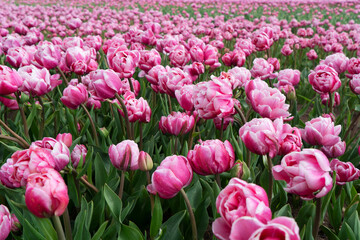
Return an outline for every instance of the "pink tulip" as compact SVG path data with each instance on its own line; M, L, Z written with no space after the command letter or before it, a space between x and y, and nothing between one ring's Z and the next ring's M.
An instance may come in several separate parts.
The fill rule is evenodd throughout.
M161 74L166 74L167 71L164 66L160 65L155 65L157 66L152 67L149 72L145 75L147 80L152 84L154 85L158 85L159 83L159 76L163 75Z
M330 102L329 93L325 93L320 95L321 99L321 103L324 105L330 106L331 105ZM333 100L332 100L333 102L332 103L333 107L340 105L340 94L337 92L336 91L333 95Z
M260 78L263 80L268 79L272 74L274 70L274 66L268 63L265 59L261 58L255 58L253 62L253 67L250 71L253 78Z
M234 82L230 83L232 84L232 89L234 89L240 87L245 87L246 83L251 80L251 72L247 69L243 67L235 67L229 70L228 69L228 73L232 75L233 79Z
M190 84L189 85L185 85L183 86L179 89L175 91L175 95L177 100L182 108L187 111L192 111L194 108L193 96L194 90L194 85Z
M278 76L278 85L285 85L289 84L293 86L296 86L300 81L300 71L298 70L289 69L286 69L279 71Z
M282 47L281 52L284 56L288 56L292 54L293 50L291 48L288 44L286 44Z
M200 144L195 145L193 150L189 150L187 157L194 172L201 175L208 175L219 174L223 172L229 171L234 165L235 159L235 154L232 146L229 141L223 142L217 139L213 140L200 141Z
M139 154L139 150L138 146L134 141L130 140L125 140L115 145L114 144L109 147L109 155L111 162L114 166L114 167L123 171L131 170L135 170L139 169L138 162Z
M41 96L49 92L53 89L58 85L62 83L60 79L59 81L56 75L51 76L49 72L46 68L39 69L33 65L28 65L30 66L26 66L19 68L18 72L21 77L22 77L24 81L21 87L20 86L20 90L25 92L34 96Z
M147 190L152 194L159 194L160 198L168 199L176 196L179 191L190 184L192 180L193 174L191 167L186 157L182 156L172 155L173 156L166 157L152 175L151 184L147 186Z
M297 194L304 200L309 200L315 198L320 198L326 195L332 189L332 179L329 173L331 170L328 158L319 150L315 149L304 149L300 152L292 152L284 156L281 162L281 165L274 166L272 170L274 178L277 180L284 180L287 182L287 186L284 190L290 193Z
M257 51L264 51L270 48L273 43L273 41L268 35L266 32L257 32L252 35L252 43Z
M15 214L11 214L11 232L18 232L20 229L21 225L18 219ZM1 240L1 236L0 238Z
M55 170L60 171L69 163L70 159L70 151L68 147L62 142L50 137L46 137L41 140L40 140L33 142L31 146L35 146L49 150L55 161Z
M186 134L187 133L193 128L195 121L195 120L194 116L179 112L172 112L171 114L166 117L162 116L159 123L159 127L162 132L163 133L177 136Z
M192 81L194 82L199 76L205 72L205 68L203 64L199 62L194 62L190 65L187 65L183 68L184 72L189 74Z
M358 95L360 94L360 74L355 74L349 82L350 90L351 88L352 92Z
M80 83L75 86L69 85L65 88L63 92L63 96L60 99L64 105L72 109L76 109L82 104L88 101L88 93L86 87L81 83Z
M179 45L171 51L169 55L170 63L175 67L182 67L186 65L189 61L191 57L190 55L183 45Z
M128 117L130 122L134 122L138 121L141 122L146 123L150 122L151 116L151 110L149 105L147 101L141 97L142 98L136 99L134 94L130 91L129 91L125 93L124 98L124 103L126 107L128 113ZM120 110L121 115L124 116L124 112Z
M356 74L360 74L360 58L352 58L348 61L347 70L349 74L346 75L347 77L352 78L352 76Z
M36 52L35 53L34 58L36 62L39 66L44 67L48 69L52 69L58 66L61 60L61 52L60 47L49 42L45 42L39 46Z
M326 57L324 61L321 62L321 63L331 67L334 68L337 73L340 74L346 71L349 59L342 53L336 53Z
M92 57L95 53L95 49L91 49L94 51L92 52L90 48L89 50L85 50L80 47L71 47L67 49L65 56L65 62L67 67L73 72L79 75L82 75L88 72L88 67L90 63Z
M136 50L130 51L132 50L128 50L124 45L117 48L113 51L107 53L107 60L110 68L119 73L119 77L122 78L127 78L132 77L132 76L135 72L135 68L137 67L140 60L140 52Z
M26 185L28 176L30 175L29 164L30 158L28 150L20 150L22 151L17 151L11 155L11 158L7 159L6 163L3 164L0 170L0 180L2 184L10 188L16 188L21 187Z
M334 123L331 118L318 117L318 118L311 119L311 120L305 123L305 128L300 130L302 131L301 132L303 140L312 145L331 146L339 142L340 140L339 133L340 135L341 129L341 125L334 126Z
M87 152L85 145L81 144L77 144L74 148L71 154L71 161L74 167L74 168L78 168L77 167L80 162L81 158L82 158L82 164L83 166L85 164L85 160Z
M42 148L34 146L33 146L29 149L28 153L30 160L28 164L29 172L32 173L37 173L42 171L42 169L47 168L55 168L56 164L55 160L52 155L50 151L47 149Z
M273 123L270 119L266 118L260 118L258 119L256 118L246 123L240 128L239 132L239 136L246 146L250 151L260 155L264 155L268 154L272 158L277 155L279 147L279 143L277 135L276 130Z
M145 50L140 52L139 68L147 73L155 66L160 65L161 63L161 57L159 53L154 49L152 49L148 51Z
M237 219L244 217L250 217L255 218L262 224L266 224L271 218L271 213L267 196L265 190L261 187L255 184L249 183L237 178L232 178L227 186L221 191L216 200L216 206L221 217L215 220L212 225L212 230L215 236L220 239L229 239L232 226Z
M289 240L300 240L299 228L297 224L293 218L285 217L278 217L270 221L266 224L264 224L255 218L247 217L242 217L235 221L231 229L230 240L246 240L251 239L256 240L269 239L280 240L284 239Z
M191 56L192 61L195 62L195 61L197 62L201 62L201 64L204 60L204 52L202 48L203 47L197 46L195 45L190 48L189 52Z
M269 118L273 120L280 117L291 119L290 114L288 111L289 105L285 103L287 97L278 90L279 89L268 87L267 83L258 79L256 79L248 82L245 87L245 90L247 98L251 104L254 111L258 113L263 117Z
M333 159L330 163L330 167L332 171L335 171L336 175L336 184L339 185L344 185L347 183L345 182L350 182L356 180L360 177L360 170L356 168L355 167L351 162L343 162L337 159Z
M61 216L65 210L69 202L68 191L67 187L63 179L59 173L51 168L46 168L40 173L35 173L30 175L26 187L25 198L25 202L30 212L36 216L40 218L47 218L53 216Z
M60 133L56 136L56 140L62 142L69 148L71 147L72 143L72 135L70 133L66 133L60 134Z
M313 60L317 59L318 57L318 56L314 49L311 49L310 51L306 53L306 55L308 58L308 59L312 61Z
M15 94L11 94L5 97L1 97L0 95L0 103L1 101L4 105L6 107L12 110L18 110L19 108L19 106L16 99Z
M0 95L8 95L16 92L21 85L23 84L23 80L17 72L6 66L2 65L0 65Z
M215 79L210 81L197 83L194 88L194 95L193 93L194 101L194 106L200 117L206 119L211 119L217 117L224 118L234 114L234 100L232 97L232 91L230 83L222 81L218 79Z
M11 231L11 215L7 207L6 206L1 204L0 207L0 240L6 240Z
M310 73L308 77L313 89L318 93L331 93L335 91L341 86L341 82L338 76L338 73L331 67L324 65L318 65L315 69L315 70Z
M105 70L98 70L94 71L89 74L90 81L90 88L94 90L96 94L96 96L105 99L110 98L114 98L116 93L119 92L121 87L122 87L122 83L119 77L113 70L109 69Z
M138 95L140 91L140 86L141 88L139 81L134 79L134 78L126 78L121 81L122 83L122 85L119 92L117 92L121 95L127 94L125 93L132 90L131 89L129 82L130 80L133 86L135 96L137 96Z
M274 71L278 71L280 68L280 63L278 59L276 58L269 58L267 59L268 63L269 63L274 66Z
M18 68L24 66L30 65L34 57L34 55L33 54L28 52L24 46L22 47L18 47L10 48L7 53L6 57L6 61L13 67Z
M283 124L283 122L282 118L278 118L273 123L276 130L279 144L279 150L278 155L285 155L291 152L297 151L297 152L301 151L302 143L301 138L301 134L299 129L288 124Z
M218 55L217 57L218 52L217 48L214 47L210 45L206 45L203 50L204 52L204 63L205 65L209 65L211 69L214 69L221 66L221 65L218 61Z

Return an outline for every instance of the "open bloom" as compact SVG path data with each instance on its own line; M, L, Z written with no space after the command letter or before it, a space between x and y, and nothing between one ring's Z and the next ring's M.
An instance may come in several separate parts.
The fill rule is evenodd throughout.
M305 128L301 130L302 138L308 143L312 145L332 146L338 142L340 141L340 139L339 135L341 131L341 125L334 126L334 123L331 118L327 117L317 117L305 123Z
M6 206L1 204L0 207L0 240L4 240L7 238L11 231L11 215L7 207Z
M200 117L206 119L211 119L217 117L224 118L234 114L234 105L235 101L232 97L232 91L231 84L227 82L222 81L218 79L214 79L206 82L201 82L195 85L193 97L194 97L194 106Z
M331 93L335 91L341 86L341 82L335 69L326 65L319 65L314 69L316 70L312 70L308 77L310 83L315 91L320 94L325 93Z
M281 165L274 166L272 170L274 178L277 180L286 180L287 186L284 190L290 193L299 195L302 199L307 200L315 198L320 198L326 195L332 189L332 179L330 175L331 170L328 158L319 150L315 149L304 149L300 152L292 152L284 156L281 162Z
M288 110L290 106L285 103L286 99L286 96L280 92L281 91L275 88L268 87L267 83L258 79L248 82L245 87L245 90L247 98L251 104L255 112L259 113L263 117L269 118L273 120L280 117L291 119L290 114Z
M236 220L232 226L229 240L246 240L250 239L259 240L267 239L278 240L300 240L299 228L297 224L293 218L285 217L278 217L270 221L266 224L262 223L256 218L247 217L243 217Z
M14 70L6 66L2 65L0 65L0 95L8 95L16 92L21 85L23 84L23 80L19 75L16 70Z
M240 218L246 216L255 218L264 225L270 220L272 215L269 206L268 198L264 189L258 185L249 183L237 178L232 178L227 186L221 191L216 200L216 206L221 217L216 219L213 223L212 230L215 236L220 239L229 239L231 228L235 221Z
M268 154L272 159L278 153L279 147L279 142L277 136L276 130L271 120L267 118L256 118L246 123L241 127L239 131L239 135L241 139L245 145L250 151L260 155L264 155Z
M27 185L26 186L25 197L25 201L26 205L31 213L40 218L47 218L53 216L61 216L65 210L68 204L69 200L67 185L65 183L59 172L53 169L49 168L45 168L39 173L34 173L29 176Z
M160 130L165 134L169 134L174 135L176 136L185 134L189 132L193 127L195 122L195 119L193 115L189 115L185 113L177 112L172 112L171 114L166 117L162 115L159 125Z
M197 174L204 175L220 174L229 170L233 167L235 160L235 154L232 146L230 142L226 140L225 143L217 139L213 140L200 141L200 144L195 145L194 150L189 150L187 157L193 169Z
M114 98L115 94L120 91L121 86L122 88L122 83L119 77L113 70L109 69L105 70L98 70L94 71L89 74L90 81L90 88L94 90L97 96L104 99L110 98Z
M173 155L173 156L166 157L152 175L152 179L151 184L147 186L147 190L152 194L158 193L161 198L168 199L173 197L183 188L190 184L193 176L193 173L190 165L186 157L182 156Z
M347 181L348 182L354 181L360 177L360 170L356 168L355 167L351 162L343 162L337 159L333 159L330 163L330 166L331 170L336 172L336 184L339 185L345 185Z

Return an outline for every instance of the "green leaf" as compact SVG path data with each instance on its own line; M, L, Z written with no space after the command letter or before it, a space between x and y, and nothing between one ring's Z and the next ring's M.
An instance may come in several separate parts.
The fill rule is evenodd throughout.
M292 219L291 208L289 204L287 204L285 205L278 211L274 213L274 218L281 216L291 217Z
M179 226L182 220L185 216L186 215L186 211L184 210L177 213L171 217L162 225L162 229L164 229L165 233L162 235L160 239L165 240L171 239L172 240L179 240L183 238L181 233L179 229Z
M316 210L315 204L311 203L308 204L304 205L299 211L298 215L296 218L296 222L297 222L300 229L302 229L304 225L308 222L309 218L315 219L315 208Z
M108 223L108 221L105 221L99 228L92 238L91 240L99 240L102 236L105 230Z
M121 200L115 192L106 184L105 183L104 190L104 194L105 200L110 209L111 212L114 216L116 220L116 221L120 222L121 219L120 219L122 208L122 202Z
M87 201L83 197L81 204L81 210L77 217L76 218L74 228L74 232L73 230L74 236L74 240L90 239L91 237L87 223L88 221L88 219L89 217L91 222L91 214L89 214L89 209Z
M47 240L44 236L37 231L29 222L27 219L24 219L23 223L23 235L25 240L27 239L32 240L36 239L39 240Z
M15 146L11 146L6 144L2 141L0 141L0 145L1 144L7 149L12 152L15 152L19 150L23 150L22 149Z
M155 201L154 206L153 213L151 221L150 230L150 237L153 238L157 235L161 226L163 218L163 213L160 199L158 195L155 196Z
M327 237L328 240L340 240L330 229L322 225L321 227L320 225L320 229L323 231L321 232L324 232Z
M32 125L34 119L37 114L37 108L34 102L32 105L32 109L28 117L27 118L26 122L27 122L28 129L30 129Z
M357 239L354 232L349 225L345 222L343 226L345 228L347 235L347 239L351 240L355 240Z
M195 182L191 188L187 191L186 192L187 195L191 204L191 205L194 209L198 209L197 208L201 202L202 196L202 188L200 182L196 179L194 179L194 183ZM194 178L196 177L194 174Z
M97 153L94 161L95 173L95 184L98 189L102 188L104 185L107 179L107 174L105 169L104 164L101 157L99 153Z
M118 239L121 240L143 240L144 238L139 230L135 228L121 224L121 228Z

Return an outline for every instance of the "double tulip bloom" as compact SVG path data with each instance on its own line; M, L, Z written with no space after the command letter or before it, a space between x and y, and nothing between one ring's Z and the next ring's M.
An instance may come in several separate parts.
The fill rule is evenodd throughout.
M189 185L192 181L193 173L189 162L186 157L182 156L173 155L173 156L166 157L152 175L152 179L151 184L147 186L147 190L152 194L159 194L160 198L168 199L173 197L183 188Z
M193 115L189 115L185 113L177 112L172 112L171 114L166 117L162 116L159 123L159 127L161 131L165 134L168 134L177 136L185 134L189 132L193 127L195 123L195 119Z
M222 142L221 140L214 140L200 141L200 144L195 145L194 150L189 150L187 157L193 170L198 174L203 175L208 175L219 174L225 172L229 170L234 166L235 158L235 154L232 146L229 141Z
M274 166L272 170L274 178L277 180L285 180L287 184L285 191L298 195L305 200L310 200L314 198L320 198L326 195L331 190L333 182L330 173L331 170L328 158L319 150L315 149L304 149L300 152L292 152L284 156L281 162L281 165Z
M320 94L325 93L331 93L335 91L341 86L341 82L338 76L338 72L333 68L326 65L319 65L313 70L312 70L308 77L310 83L315 91Z

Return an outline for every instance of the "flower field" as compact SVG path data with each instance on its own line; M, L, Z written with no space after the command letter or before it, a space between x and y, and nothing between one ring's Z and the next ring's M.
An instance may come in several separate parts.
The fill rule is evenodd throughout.
M108 1L94 0L58 1L20 0L2 2L0 12L0 239L81 240L148 240L212 239L231 240L264 239L305 240L328 239L333 240L360 239L360 137L360 5L357 1L283 0L270 1L230 0L180 1L158 0Z

